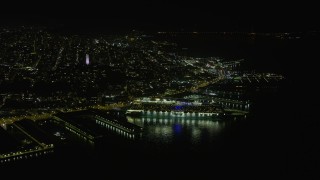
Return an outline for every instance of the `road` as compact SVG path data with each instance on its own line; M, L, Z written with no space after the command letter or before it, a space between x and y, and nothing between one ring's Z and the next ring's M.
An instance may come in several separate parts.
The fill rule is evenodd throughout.
M59 109L56 109L47 113L44 113L40 114L36 113L29 115L14 116L10 117L2 118L0 120L0 125L4 126L6 124L11 124L17 121L24 119L30 119L35 121L38 120L42 120L50 118L54 114L60 112L72 112L85 110L90 108L104 110L108 110L116 108L120 108L126 106L126 104L121 102L119 103L117 103L105 105L98 105L90 106L82 108L77 108L67 109L63 108Z
M221 80L225 79L224 78L223 76L219 76L219 77L212 79L214 80L208 81L202 81L197 84L197 85L190 87L192 88L188 88L181 90L173 90L169 92L165 92L164 94L158 95L158 97L165 97L174 95L187 92L194 92L198 90L200 88L202 88L212 84L214 84L220 81Z

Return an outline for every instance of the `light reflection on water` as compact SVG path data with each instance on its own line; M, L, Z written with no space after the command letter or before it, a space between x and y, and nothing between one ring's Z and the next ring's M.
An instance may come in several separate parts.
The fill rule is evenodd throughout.
M146 116L142 117L127 117L129 122L140 126L144 128L142 135L142 140L145 142L155 142L164 145L172 144L178 141L184 141L191 145L197 145L201 144L204 140L207 142L213 142L224 128L226 123L222 121L215 121L214 119L208 118L182 117L173 117L151 116Z

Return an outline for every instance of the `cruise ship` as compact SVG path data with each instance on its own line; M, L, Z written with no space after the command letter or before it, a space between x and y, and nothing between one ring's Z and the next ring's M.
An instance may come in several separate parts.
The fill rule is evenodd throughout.
M205 104L196 102L165 100L167 99L157 99L153 101L140 100L133 102L130 107L126 110L126 114L130 116L147 116L152 115L176 117L209 117L218 116L224 113L224 109L221 105L212 103L213 104Z

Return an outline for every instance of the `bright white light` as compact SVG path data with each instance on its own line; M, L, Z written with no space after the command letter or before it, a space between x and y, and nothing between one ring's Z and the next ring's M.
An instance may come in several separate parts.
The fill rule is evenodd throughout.
M86 65L89 65L90 63L89 56L90 55L86 54Z

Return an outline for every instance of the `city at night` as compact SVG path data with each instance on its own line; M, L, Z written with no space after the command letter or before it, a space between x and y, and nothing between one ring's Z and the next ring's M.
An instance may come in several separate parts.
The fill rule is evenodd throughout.
M0 20L0 172L21 172L22 177L36 177L43 173L56 178L89 176L93 179L124 178L182 178L250 177L274 177L315 176L319 169L319 123L316 116L319 105L318 71L320 26L314 13L307 17L301 17L296 14L279 16L228 16L205 6L181 6L177 3L164 2L160 5L150 3L128 6L122 8L82 6L82 10L69 11L68 5L58 11L54 6L46 11L31 12L34 8L17 12L2 13Z

